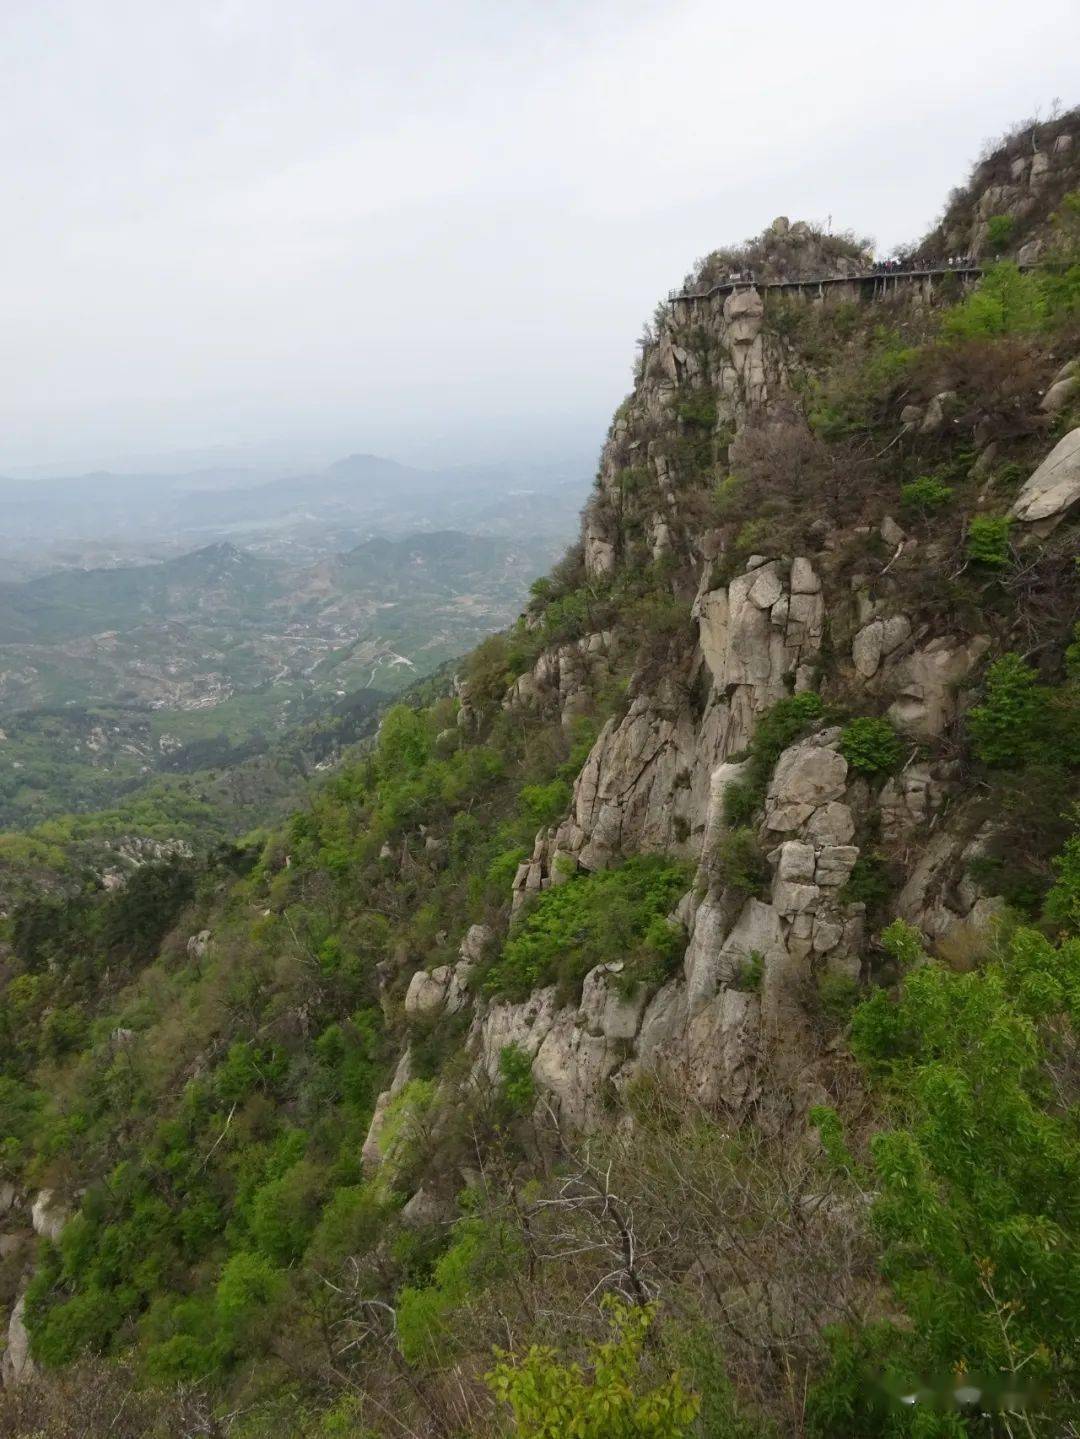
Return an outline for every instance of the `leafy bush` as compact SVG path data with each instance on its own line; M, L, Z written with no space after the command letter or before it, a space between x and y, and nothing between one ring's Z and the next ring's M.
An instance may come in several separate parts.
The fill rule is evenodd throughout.
M1016 221L1014 216L1006 215L995 215L990 217L987 223L988 240L991 251L995 254L1000 254L1009 248L1013 240L1016 227Z
M760 951L754 950L742 961L736 973L731 980L730 987L741 992L756 993L760 991L764 972L764 957Z
M520 792L519 803L522 815L534 829L553 823L561 818L569 805L571 794L570 786L565 779L557 778L548 783L524 786Z
M1034 748L1041 738L1042 721L1046 710L1045 694L1038 682L1037 672L1018 655L1010 652L991 664L987 672L984 701L970 711L966 721L975 753L979 760L992 767L1012 767L1023 763L1032 756Z
M970 522L967 535L966 554L969 561L993 569L1004 569L1012 562L1009 540L1012 521L1010 515L1000 516L975 516Z
M841 735L839 749L851 768L862 774L881 774L894 769L903 756L903 747L899 737L891 725L884 719L864 716L854 720L845 727Z
M663 919L689 885L689 867L657 856L634 857L619 867L573 878L542 892L515 932L507 939L500 957L486 975L484 986L487 993L521 1000L539 986L558 981L565 995L577 991L585 974L599 963L648 956L653 920Z
M859 986L856 980L846 975L826 972L819 977L817 983L817 1002L824 1020L829 1027L840 1027L847 1023L859 998Z
M498 1363L485 1380L495 1397L512 1411L516 1439L558 1439L572 1435L579 1439L683 1439L690 1434L701 1401L685 1389L678 1371L650 1390L642 1384L643 1348L656 1314L653 1307L633 1308L619 1301L608 1301L612 1336L607 1341L590 1345L588 1373L578 1363L562 1364L553 1348L533 1345L521 1359L497 1350Z
M819 695L809 691L782 699L759 719L745 756L749 762L747 772L743 779L727 787L724 797L724 823L734 830L746 826L763 804L769 779L781 752L823 718L825 707Z
M469 1345L468 1327L462 1324L460 1312L476 1294L500 1275L510 1272L519 1259L519 1242L501 1222L470 1218L456 1225L453 1242L436 1261L430 1285L403 1287L397 1299L397 1340L406 1362L419 1367L434 1367Z
M871 1141L877 1197L872 1215L887 1246L882 1267L907 1318L877 1334L847 1329L834 1333L832 1363L810 1406L825 1413L846 1395L845 1435L961 1433L955 1425L918 1406L907 1421L894 1399L887 1429L867 1407L868 1358L888 1351L891 1378L918 1389L927 1376L969 1373L1000 1377L1003 1388L1020 1381L1038 1393L1039 1432L1056 1433L1073 1402L1080 1351L1080 1301L1075 1281L1080 1268L1080 1153L1076 1100L1046 1083L1080 995L1080 939L1055 946L1035 930L1018 929L1002 952L968 973L959 974L927 960L915 930L892 938L915 956L894 999L880 991L854 1014L851 1044L863 1062L889 1075L894 1124ZM834 1433L820 1417L814 1432ZM856 1399L860 1370L864 1397ZM991 1390L988 1408L999 1406Z
M262 1256L240 1250L227 1261L217 1286L215 1299L216 1317L222 1333L233 1349L242 1351L258 1348L273 1324L274 1312L285 1293L285 1276Z
M717 409L715 395L708 389L699 389L684 395L677 401L675 408L677 417L685 424L707 430L715 428L717 420Z
M904 510L928 513L941 509L949 503L953 496L953 489L933 475L925 475L903 485L900 492L900 503Z
M858 857L847 881L840 891L840 898L844 904L863 903L871 915L876 914L888 899L891 889L885 861L878 855L865 851Z
M531 1110L535 1096L535 1084L532 1072L532 1061L528 1053L515 1043L501 1048L499 1059L499 1067L501 1090L511 1108L518 1113L525 1114Z
M280 1266L295 1262L303 1253L318 1216L324 1181L323 1172L302 1160L281 1176L271 1180L256 1192L251 1203L250 1231L257 1251Z
M947 314L943 323L944 334L951 339L960 341L1035 332L1044 326L1047 316L1047 304L1039 278L1033 274L1020 272L1016 265L1009 262L1001 262L985 272L978 288L965 300Z
M749 827L723 831L713 853L709 858L710 876L716 886L730 889L747 896L759 895L766 882L769 872L755 831Z
M1056 878L1046 897L1045 916L1052 923L1073 934L1080 934L1080 835L1071 838L1067 841L1061 854L1054 859L1053 866Z

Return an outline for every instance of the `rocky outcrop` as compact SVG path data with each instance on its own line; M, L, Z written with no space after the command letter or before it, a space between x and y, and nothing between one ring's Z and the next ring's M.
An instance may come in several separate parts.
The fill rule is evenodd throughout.
M615 639L610 632L598 632L575 642L558 646L543 652L531 670L519 676L509 690L503 703L506 710L518 713L557 714L568 729L577 717L588 709L591 695L610 674Z
M797 556L789 565L752 556L744 574L735 577L726 588L702 592L695 605L702 653L713 677L714 687L723 692L737 691L732 707L744 726L736 738L744 744L749 735L748 718L768 708L788 692L788 679L793 676L795 690L810 687L812 662L821 647L825 610L821 582L809 559Z
M976 636L968 639L942 634L905 657L892 682L897 696L887 711L888 717L900 732L922 739L930 739L941 735L959 712L959 687L970 677L979 661L991 646L989 636Z
M5 1349L0 1360L0 1383L9 1388L25 1382L34 1376L35 1368L30 1352L30 1338L25 1321L26 1296L22 1293L17 1300L12 1310L8 1323Z
M404 1002L406 1016L412 1018L444 1012L454 1014L466 1008L470 1001L470 979L490 939L490 932L486 926L477 924L470 927L460 946L460 957L456 964L440 966L429 971L419 970L412 976Z
M885 619L874 619L858 631L853 641L852 656L856 671L865 679L873 678L877 673L882 662L903 645L911 635L911 624L906 615L898 614Z
M369 1175L379 1170L383 1160L383 1139L391 1102L407 1085L411 1076L411 1057L407 1048L399 1059L390 1087L377 1096L372 1117L361 1151L361 1162L365 1173Z
M1037 525L1039 533L1048 533L1080 498L1080 428L1076 428L1064 437L1025 483L1011 509L1010 513L1025 524Z
M212 932L207 928L189 937L186 946L187 955L195 963L201 962L208 952L212 941Z
M632 475L635 493L648 497L648 514L642 514L651 559L678 557L707 543L684 514L679 449L658 436L679 428L676 408L680 395L698 390L716 407L715 433L722 437L783 392L788 382L783 349L765 327L765 304L759 291L750 285L727 295L702 295L677 300L670 321L644 350L636 390L616 416L601 457L597 489L583 516L582 539L586 574L596 581L612 575L626 556L626 478Z
M31 1222L35 1233L56 1242L59 1238L72 1213L71 1205L50 1189L42 1189L34 1199L31 1210Z
M823 971L854 977L860 973L864 906L847 901L843 891L858 858L847 763L837 749L841 732L834 727L791 746L781 754L768 789L762 833L780 838L768 856L774 871L767 898L738 896L722 888L684 897L676 916L690 932L681 972L649 998L641 986L628 992L618 983L622 965L602 965L587 975L579 1004L558 1008L556 989L548 986L521 1003L494 1003L475 1022L480 1071L497 1081L501 1051L511 1044L529 1056L542 1103L551 1103L571 1126L589 1126L602 1111L607 1093L644 1069L661 1068L672 1073L703 1104L735 1110L760 1097L767 1069L794 1076L812 1061L812 1046L806 1033L805 986ZM712 845L723 835L723 793L746 771L744 763L723 761L711 775L706 832Z
M691 611L697 623L700 653L690 666L704 664L710 691L704 715L696 716L689 701L690 674L668 673L654 692L637 694L622 720L611 720L603 729L576 782L570 814L562 824L538 836L532 857L520 867L514 886L517 903L580 868L603 869L621 855L637 852L670 852L696 858L701 854L708 825L712 780L718 766L748 743L757 717L792 690L809 689L823 634L825 610L821 580L808 557L786 562L756 556L726 587L700 590Z

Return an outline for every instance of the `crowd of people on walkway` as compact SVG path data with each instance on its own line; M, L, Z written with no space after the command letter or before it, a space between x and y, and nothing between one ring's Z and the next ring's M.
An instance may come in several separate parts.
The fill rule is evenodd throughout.
M874 275L955 269L961 270L971 268L977 264L973 257L968 255L955 255L939 259L932 259L916 256L885 258L874 261L867 273Z
M837 280L848 279L856 280L864 278L931 271L964 270L978 267L978 261L972 255L952 255L946 257L933 259L917 256L893 257L877 259L866 259L864 268L848 276L838 275L823 277ZM745 284L752 285L758 283L756 272L750 267L730 270L726 277L719 282L720 286ZM798 276L786 280L781 277L763 282L769 284L800 283ZM692 292L672 292L670 299L678 298L680 294L692 295ZM807 278L803 283L815 283L816 279Z

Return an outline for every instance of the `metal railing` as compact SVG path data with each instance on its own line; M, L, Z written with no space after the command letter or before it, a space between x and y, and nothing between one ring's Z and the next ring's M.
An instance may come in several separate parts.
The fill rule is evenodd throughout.
M940 276L980 277L985 267L976 262L966 260L955 264L944 263L919 266L900 265L894 266L885 264L847 275L830 275L807 278L782 278L766 280L739 277L717 282L706 290L670 291L667 302L707 299L716 294L732 292L739 289L821 289L826 286L867 283L871 281L918 280Z

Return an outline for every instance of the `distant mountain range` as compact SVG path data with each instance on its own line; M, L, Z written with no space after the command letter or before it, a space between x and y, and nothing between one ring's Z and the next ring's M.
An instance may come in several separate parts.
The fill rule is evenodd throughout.
M25 581L0 584L0 829L25 826L57 812L97 807L151 775L228 765L266 753L294 727L359 706L358 714L457 656L518 614L531 579L549 567L564 540L523 528L519 539L441 529L396 539L372 535L344 552L302 562L246 550L226 539L162 561L95 569L61 569Z
M527 464L420 470L377 456L357 454L317 472L267 479L252 471L226 469L174 474L89 474L60 479L19 480L0 478L0 545L14 555L28 546L52 550L109 540L123 556L132 544L156 541L175 546L228 537L275 547L282 542L338 547L371 531L401 535L415 530L452 528L477 532L515 534L524 522L533 534L570 534L586 489L587 465L577 462L532 467Z

